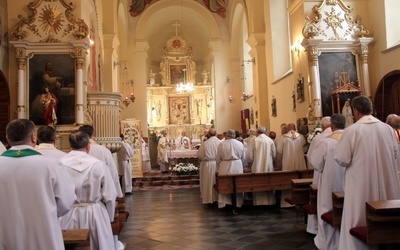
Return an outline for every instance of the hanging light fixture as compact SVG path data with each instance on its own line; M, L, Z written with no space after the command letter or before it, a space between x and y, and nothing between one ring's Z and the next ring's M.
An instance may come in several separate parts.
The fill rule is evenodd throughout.
M187 92L191 92L194 90L194 86L193 83L187 83L186 80L186 69L182 69L182 70L184 73L184 82L182 83L177 84L176 89L176 90L178 93Z

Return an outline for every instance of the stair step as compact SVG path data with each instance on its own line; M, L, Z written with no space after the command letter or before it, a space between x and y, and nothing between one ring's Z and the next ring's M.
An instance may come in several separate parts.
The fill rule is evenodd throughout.
M132 186L135 188L147 187L178 186L194 186L199 185L199 174L183 175L177 175L174 173L161 174L160 172L152 172L150 173L144 173L144 176L139 178L134 178L132 181Z

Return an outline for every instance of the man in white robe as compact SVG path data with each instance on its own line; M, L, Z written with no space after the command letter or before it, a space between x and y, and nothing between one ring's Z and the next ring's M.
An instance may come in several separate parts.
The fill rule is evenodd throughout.
M151 172L151 166L149 150L148 145L144 139L142 138L141 137L141 142L142 156L143 172Z
M399 116L395 114L389 114L385 122L393 128L393 131L397 140L398 145L398 149L397 166L397 170L400 178L400 116Z
M219 144L216 157L217 169L218 174L224 175L229 174L239 174L243 173L243 165L242 161L244 157L244 147L242 143L235 139L236 135L235 131L230 128L227 132L227 138ZM221 208L225 207L227 205L232 205L231 194L218 194L218 207ZM237 207L241 207L243 203L243 193L238 193L237 196L236 203Z
M279 143L282 139L284 134L285 134L288 132L286 127L287 125L286 123L282 123L280 127L281 131L281 134L275 137L274 141L276 149ZM279 171L282 170L282 153L277 151L276 154L276 156L274 162L274 169L275 171Z
M253 158L254 140L257 136L257 132L256 129L252 129L254 128L248 130L249 135L247 138L243 139L244 149L245 147L245 156L244 163L243 163L245 168L250 168L253 162Z
M43 155L56 158L57 159L61 159L64 155L65 157L66 153L60 150L55 147L56 139L56 132L54 128L48 125L40 127L37 131L37 138L39 145L36 146L36 149Z
M133 194L132 193L132 170L131 159L134 154L134 152L132 148L125 140L124 134L120 134L121 140L121 148L117 151L118 169L118 173L121 179L121 184L123 192L127 195Z
M168 168L167 170L168 164L168 158L167 151L169 147L170 147L168 137L167 139L168 132L169 131L165 130L163 131L162 132L162 137L159 139L157 149L157 162L160 166L160 171L163 173L168 173Z
M72 181L69 177L59 160L44 156L34 149L36 142L36 131L34 122L24 119L17 119L10 122L6 128L7 141L12 147L0 156L0 234L0 249L24 250L29 249L41 249L64 250L64 245L62 233L58 218L68 212L76 198Z
M254 140L252 168L251 167L252 173L259 173L270 172L274 171L273 161L275 157L276 153L276 149L273 140L266 135L266 127L261 126L256 129L257 136ZM265 192L253 192L253 205L274 205L276 202L275 196L273 191L267 191Z
M208 135L209 139L202 143L198 151L198 157L201 162L200 165L200 191L203 204L213 203L218 201L218 196L214 186L216 182L216 156L219 144L220 144L220 140L216 137L217 133L214 128L210 128Z
M318 147L314 148L312 155L307 155L311 164L319 174L318 185L317 203L318 225L318 232L314 240L315 244L318 249L338 249L339 245L339 237L340 233L339 228L335 228L321 219L322 214L332 211L332 192L343 191L343 183L344 169L338 165L334 159L334 152L336 144L342 134L345 127L346 120L345 116L338 114L333 114L330 120L332 131L329 135L325 137L323 132L314 139L323 138L318 145Z
M104 146L98 144L93 140L94 134L94 129L92 126L88 125L84 125L79 128L80 131L87 132L90 138L90 145L91 143L89 154L90 155L104 162L108 168L112 177L116 191L117 191L117 197L123 197L123 195L121 187L119 181L118 171L117 167L116 162L110 150Z
M277 153L282 154L282 170L302 170L307 169L305 161L303 147L305 143L305 139L303 135L300 134L295 131L296 129L294 124L291 123L286 126L288 132L284 134L282 138L279 142L277 146ZM285 197L290 196L291 190L282 190L281 195L281 207L291 207L294 206L285 201Z
M320 142L321 141L325 138L332 133L330 117L328 116L322 118L320 123L322 131L322 133L314 137L314 138L311 142L311 143L307 152L307 155L308 163L310 163L310 160L313 154L318 147ZM317 234L318 232L318 219L316 214L312 214L311 216L309 213L307 220L307 227L306 231L312 234ZM314 169L313 175L313 179L312 184L318 185L320 177L319 171L315 170Z
M352 99L352 105L356 122L345 129L335 148L335 159L338 164L345 168L344 185L344 191L345 195L340 233L340 240L339 249L343 250L354 249L368 249L372 246L369 246L349 233L350 229L357 226L366 226L366 215L365 202L370 201L400 199L400 182L397 173L397 169L398 145L392 129L389 125L380 121L371 115L372 111L372 102L367 96L358 96Z
M76 229L89 228L90 232L90 250L105 249L115 249L114 241L114 237L112 232L111 223L114 219L115 207L115 202L117 195L114 183L110 173L107 167L102 161L88 154L91 146L89 135L83 131L77 131L70 134L69 140L72 151L62 158L61 161L64 165L75 186L75 192L77 196L75 203L68 213L61 217L60 222L62 229Z

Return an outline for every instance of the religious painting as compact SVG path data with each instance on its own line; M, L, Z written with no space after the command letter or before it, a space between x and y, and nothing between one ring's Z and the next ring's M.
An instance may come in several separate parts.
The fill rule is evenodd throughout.
M29 119L33 121L36 125L52 125L75 124L75 59L69 54L36 54L29 59L28 68L28 81L27 86L28 92L27 105L29 112Z
M130 161L132 168L132 178L143 177L142 156L141 137L141 124L140 120L129 119L127 120L122 120L120 126L121 135L123 134L126 142L133 148L134 154L131 158Z
M271 115L274 117L278 116L277 115L277 105L275 96L272 96L271 107Z
M190 116L190 106L189 97L188 95L186 96L170 96L169 99L169 124L179 124L177 125L185 124L189 124L191 123Z
M298 134L299 133L303 135L307 135L309 131L308 126L308 119L305 117L301 118L300 117L297 121Z
M331 116L333 113L331 101L331 90L341 87L339 86L344 83L353 85L355 87L359 87L358 77L357 70L356 57L350 52L324 52L319 56L318 61L319 68L322 108L323 116ZM350 93L344 93L340 95L340 107L344 107L343 106L347 99L352 99L353 95Z
M297 101L299 102L303 102L304 100L304 79L303 77L299 77L297 80L296 86L297 92Z
M175 65L170 65L170 71L169 69L170 75L170 83L172 84L176 84L185 83L186 69L186 64L177 64Z

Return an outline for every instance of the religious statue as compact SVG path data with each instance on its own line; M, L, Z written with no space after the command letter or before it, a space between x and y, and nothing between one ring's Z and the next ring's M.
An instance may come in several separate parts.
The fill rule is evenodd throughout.
M155 77L157 74L158 73L153 73L152 69L150 69L149 76L149 82L150 86L154 86L155 82Z
M48 86L45 86L44 91L45 93L41 95L41 99L40 100L44 107L43 120L44 118L45 125L57 124L56 108L58 103L58 100L54 93L51 93Z
M346 122L345 127L347 127L354 123L354 118L351 106L350 105L350 99L347 99L347 100L344 105L342 111L342 116L343 114L346 118Z
M201 72L202 80L203 85L206 85L208 81L208 73L205 68L204 70L203 68L202 74Z

